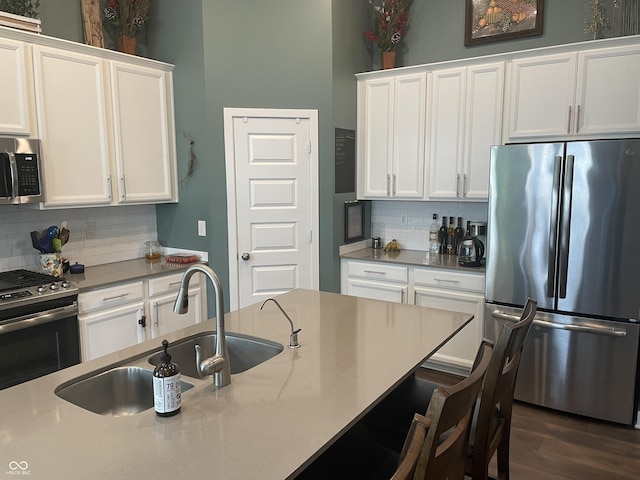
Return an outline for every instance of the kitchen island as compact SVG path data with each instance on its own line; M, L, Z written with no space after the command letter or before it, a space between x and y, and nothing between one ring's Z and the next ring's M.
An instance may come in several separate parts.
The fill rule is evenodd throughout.
M183 380L196 385L182 394L182 412L173 417L160 418L150 409L128 417L109 417L89 412L54 395L56 387L71 380L114 365L138 363L160 347L159 340L149 341L5 390L0 392L0 464L7 477L28 474L33 479L66 480L94 478L133 479L217 478L222 479L280 479L293 478L471 319L471 315L308 290L295 290L276 297L300 331L300 349L289 349L289 323L275 306L267 304L261 312L257 304L225 315L226 330L279 342L286 347L281 353L249 370L232 376L231 385L216 390L210 378L197 381L183 375ZM169 342L203 331L215 330L215 320L209 320L165 336Z

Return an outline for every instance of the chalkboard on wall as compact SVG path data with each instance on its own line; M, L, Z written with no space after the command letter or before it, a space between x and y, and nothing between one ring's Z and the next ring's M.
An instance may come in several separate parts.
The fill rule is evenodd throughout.
M341 128L335 128L335 193L348 193L355 192L355 131Z

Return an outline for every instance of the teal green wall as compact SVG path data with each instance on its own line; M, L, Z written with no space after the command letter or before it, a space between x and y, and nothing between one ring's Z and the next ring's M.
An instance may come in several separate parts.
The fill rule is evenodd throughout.
M311 4L294 0L273 0L269 2L242 0L214 4L207 1L197 2L201 10L191 7L191 14L171 0L159 0L153 4L158 20L148 25L149 56L176 64L174 79L176 110L176 129L189 131L195 141L198 164L195 176L180 189L180 204L157 206L158 236L161 243L188 248L208 250L210 264L219 275L224 285L228 286L228 256L223 114L223 107L318 109L319 115L320 244L324 258L331 258L332 232L333 219L332 170L327 166L332 164L332 73L331 0L316 1ZM331 261L323 263L320 274L321 288L331 289L335 277ZM188 152L178 133L179 147L178 151L179 173L183 176ZM199 218L207 220L208 234L207 238L197 237L196 222Z
M318 109L319 115L320 251L320 285L322 290L339 291L338 248L344 237L344 201L355 199L355 194L334 195L333 133L335 127L356 129L356 86L354 73L370 70L378 63L360 33L367 28L367 0L272 0L261 2L253 0L187 0L154 0L148 29L138 35L140 54L175 64L174 79L179 179L184 177L188 155L188 143L182 131L193 137L198 164L195 174L180 186L180 204L157 206L158 234L162 244L209 251L211 264L220 276L228 293L227 222L223 122L223 107ZM585 0L545 1L543 36L464 48L464 1L415 0L410 15L411 26L399 59L400 64L411 65L589 40L584 32ZM53 2L43 1L40 10L44 34L82 42L81 10L78 0L57 0ZM208 237L197 237L197 220L207 220Z
M366 28L368 21L365 8L361 1L333 0L332 21L332 61L333 75L332 79L333 95L332 99L334 127L355 130L357 122L357 94L354 73L370 70L370 59L368 55L368 48L360 33ZM333 199L333 226L332 241L321 244L321 258L323 263L332 263L331 278L320 287L325 290L339 291L340 282L339 267L339 246L344 244L344 202L356 199L354 193L334 194ZM334 163L330 162L322 167L327 169L326 177L331 180L331 184L323 187L335 192ZM367 228L371 221L366 221ZM334 148L333 143L328 148Z

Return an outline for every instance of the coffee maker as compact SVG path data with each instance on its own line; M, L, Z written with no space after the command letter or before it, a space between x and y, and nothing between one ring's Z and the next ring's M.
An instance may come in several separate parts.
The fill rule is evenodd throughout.
M482 265L484 261L484 244L477 237L467 234L463 239L460 246L459 255L459 265L466 267L478 267Z
M471 221L469 224L469 234L477 238L482 242L483 246L486 246L487 222L479 221ZM483 258L485 256L483 253Z

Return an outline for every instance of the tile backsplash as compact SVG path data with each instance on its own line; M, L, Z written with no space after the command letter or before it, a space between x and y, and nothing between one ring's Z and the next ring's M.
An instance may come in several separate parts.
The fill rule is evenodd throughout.
M89 266L144 257L144 242L148 240L157 240L156 213L155 205L125 206L51 210L43 211L29 205L0 205L0 271L22 268L33 270L40 270L39 252L33 248L30 235L31 230L41 231L52 225L60 226L66 219L70 235L69 241L62 249L62 256L68 258L72 264L76 262ZM95 223L95 238L87 238L90 228L91 222Z
M402 248L413 250L429 250L427 245L429 228L433 221L432 216L436 212L438 216L438 224L441 224L443 215L447 217L453 216L457 224L457 217L462 217L465 229L467 221L487 221L488 207L487 202L439 202L427 201L421 202L399 201L382 201L372 201L371 219L372 225L372 236L380 236L384 244L393 239L398 240ZM402 224L403 216L406 216L406 225Z

